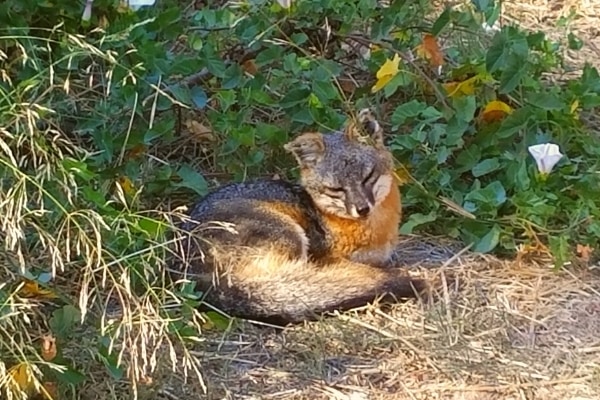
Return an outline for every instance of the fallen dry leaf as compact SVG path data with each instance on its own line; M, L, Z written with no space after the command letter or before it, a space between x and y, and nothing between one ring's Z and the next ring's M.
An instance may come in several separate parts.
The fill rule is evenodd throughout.
M42 357L45 361L50 361L54 359L57 355L56 340L51 334L47 334L42 337L41 353Z
M257 74L258 70L258 68L254 60L252 59L248 59L242 63L242 69L246 72L253 76Z
M36 281L25 279L25 282L23 286L19 291L18 294L23 297L30 298L56 298L57 296L53 291L40 287L39 283Z
M590 261L590 257L594 249L589 246L590 245L585 245L577 244L576 248L576 252L581 261L586 262L586 263Z
M212 141L215 139L213 132L210 128L197 121L192 119L187 119L184 124L189 131L192 137L199 142Z
M444 56L438 43L436 37L430 34L425 34L422 42L415 50L416 54L421 58L428 60L431 66L439 72L440 69L444 63Z
M45 399L50 400L58 400L58 388L56 382L44 382L42 386L43 386L43 388L42 392L45 391L45 393L42 393Z

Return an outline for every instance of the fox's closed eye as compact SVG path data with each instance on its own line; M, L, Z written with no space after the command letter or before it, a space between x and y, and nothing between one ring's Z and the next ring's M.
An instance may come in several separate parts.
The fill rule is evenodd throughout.
M376 177L375 174L375 169L372 169L370 173L363 179L362 184L365 185L369 183L372 184L376 183L374 182Z

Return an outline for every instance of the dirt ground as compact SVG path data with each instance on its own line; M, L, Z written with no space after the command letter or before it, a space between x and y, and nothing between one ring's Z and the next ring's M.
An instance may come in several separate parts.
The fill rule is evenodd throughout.
M431 252L435 267L417 266L413 269L433 281L441 282L440 289L429 298L397 305L384 310L375 306L276 332L271 329L242 324L227 333L210 329L193 354L199 361L204 383L193 377L187 379L165 367L154 379L159 385L141 388L140 398L175 399L325 399L348 400L386 399L418 399L485 400L500 399L585 400L600 399L600 267L574 266L560 272L553 270L550 260L500 260L487 256L477 255L438 243L435 252ZM502 19L504 23L515 21L530 29L542 29L555 39L565 40L569 29L584 41L584 49L579 53L567 52L567 60L575 73L586 60L600 69L600 0L564 1L532 0L524 2L506 1ZM103 390L104 381L90 382L88 389L89 398L96 398ZM561 16L574 19L567 29L556 26ZM406 239L407 246L421 239Z

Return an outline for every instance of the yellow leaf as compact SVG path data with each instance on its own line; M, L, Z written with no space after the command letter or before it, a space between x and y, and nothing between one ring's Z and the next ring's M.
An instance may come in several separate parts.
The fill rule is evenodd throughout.
M476 75L464 81L458 81L450 82L442 84L447 93L449 97L456 98L472 95L474 94L476 85L479 81L479 76Z
M57 296L53 291L41 288L38 282L31 280L25 279L25 282L21 289L18 292L20 296L28 298L56 298Z
M8 372L9 375L12 380L10 384L13 394L17 395L19 391L30 393L34 387L34 379L33 372L28 363L22 362L10 368Z
M386 61L380 68L376 74L377 82L372 88L372 94L380 90L396 76L399 71L399 66L400 58L398 54L395 54L392 60L388 59Z
M489 123L501 120L511 113L512 113L513 109L507 104L499 100L495 100L488 103L485 107L481 114L482 121Z
M119 177L117 182L121 187L123 191L125 194L130 196L134 194L135 192L135 188L133 182L126 176L123 176Z
M578 109L580 104L578 99L577 99L571 104L570 108L570 112L573 116L575 119L579 118L579 114Z

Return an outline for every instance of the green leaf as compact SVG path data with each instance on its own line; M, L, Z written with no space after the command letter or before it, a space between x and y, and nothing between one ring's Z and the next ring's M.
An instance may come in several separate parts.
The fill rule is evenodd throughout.
M297 46L301 46L309 40L308 36L305 33L301 32L299 33L295 33L290 36L291 41Z
M445 143L447 146L451 146L462 147L463 141L463 135L468 131L470 127L470 123L461 118L458 117L458 115L454 115L448 122L446 129L446 137Z
M494 36L492 43L486 54L486 70L491 73L498 71L519 71L526 63L528 56L529 48L526 36L516 28L508 26L504 28ZM507 83L511 77L507 75L505 78L505 86L509 86Z
M281 127L274 124L258 123L255 128L256 136L261 140L267 143L272 144L277 144L281 145L285 143L288 139L288 135L286 131Z
M497 32L492 40L492 43L486 54L485 64L488 72L492 73L500 69L504 64L509 51L506 47L506 38L504 32Z
M260 52L257 56L255 60L256 66L261 67L270 64L274 62L280 62L284 56L284 47L275 45L270 45L264 50Z
M456 165L462 167L457 170L460 172L464 172L470 170L480 161L482 156L480 148L475 143L460 152L456 158Z
M441 146L437 148L437 155L436 159L438 164L442 164L446 162L447 161L449 156L452 154L452 150L445 146Z
M498 90L500 94L506 94L511 92L516 89L521 82L523 78L527 72L527 66L524 62L523 64L517 63L510 63L502 73L500 77L500 84Z
M494 0L472 0L471 2L475 7L475 8L478 12L485 13L492 7L494 6Z
M201 53L201 60L203 65L215 76L219 78L223 78L225 74L226 66L224 62L216 52L212 46L205 45L200 53Z
M232 320L221 314L214 311L209 311L205 313L206 317L213 323L216 328L222 331L224 331L228 330L231 324Z
M416 100L411 100L410 102L402 104L395 109L391 117L391 123L396 127L401 125L405 123L408 119L413 118L419 116L422 111L427 107L427 104Z
M194 104L197 108L202 109L206 106L208 99L206 92L201 88L199 86L195 86L190 89L191 98Z
M596 93L600 92L600 74L598 70L594 67L588 64L586 64L583 69L583 71L580 79L580 83L583 88L590 92L596 92Z
M569 49L574 50L580 50L583 46L583 41L572 32L569 32L568 37L568 43Z
M206 194L208 190L208 184L203 176L188 165L184 164L180 168L177 172L177 175L183 180L175 185L177 187L185 187L193 190L197 193L202 196Z
M461 121L465 122L469 122L473 121L477 107L476 98L475 96L463 96L465 97L460 97L454 100L453 103L456 110L456 117Z
M483 160L474 166L471 171L474 177L479 177L490 173L499 169L500 167L500 163L498 158L492 158Z
M255 128L249 125L243 125L232 129L230 137L237 141L240 145L250 147L254 147L255 143L255 132L256 132Z
M107 205L106 193L95 189L90 186L84 186L82 189L82 194L84 199L97 206L103 208Z
M49 283L52 279L52 274L50 273L45 273L43 272L39 274L36 279L37 281L43 284L45 284Z
M178 101L184 104L190 104L192 100L191 92L189 88L187 86L181 85L175 85L170 88L170 91L174 98Z
M241 84L243 75L243 71L239 64L235 63L225 70L221 86L224 89L230 89L237 88Z
M229 110L230 107L237 103L237 93L239 92L232 90L222 90L217 93L217 98L218 98L221 109L223 111Z
M436 20L432 26L431 30L431 34L434 36L438 36L443 29L450 23L451 8L447 7L440 15ZM486 0L481 0L484 1L488 1Z
M477 211L482 205L487 211L500 207L507 199L505 190L502 184L498 181L495 181L483 188L473 190L466 195L464 199L464 208L471 212Z
M331 81L313 81L312 86L313 93L324 103L328 103L331 100L337 99L339 96L338 92L336 88Z
M76 325L80 324L81 320L81 314L78 309L71 305L66 305L54 311L50 319L49 324L52 331L56 336L63 338L69 337Z
M73 385L77 385L83 383L87 379L85 375L81 373L76 370L71 366L67 365L65 366L63 365L61 369L53 369L54 375L57 379L59 381L66 384Z
M105 366L111 375L114 379L118 380L122 379L125 374L125 371L123 367L118 365L118 352L113 352L109 354L106 348L102 347L97 353L97 356L100 360Z
M399 87L404 87L410 84L414 81L413 75L407 72L401 70L389 81L383 89L384 94L386 98L391 97L396 92Z
M68 171L78 176L87 182L91 181L92 179L96 177L96 174L88 169L87 163L75 159L70 157L65 157L62 161L63 167Z
M530 104L536 107L541 108L545 110L559 110L564 108L566 104L564 100L561 100L556 94L547 92L539 93L529 93L525 100Z
M435 211L431 211L429 214L415 213L410 215L408 219L402 226L400 230L400 234L408 235L413 233L414 228L418 227L418 226L437 221L437 214Z
M200 51L201 50L203 46L203 42L202 38L194 35L190 39L190 46L193 50L198 51Z
M549 247L552 254L554 260L555 268L558 269L562 268L569 259L570 252L569 249L569 237L566 235L560 235L558 236L551 236L548 238L549 242Z
M305 88L300 88L296 89L291 89L281 100L279 104L281 108L285 109L293 107L302 104L307 104L309 98L311 94L311 91Z
M496 137L502 139L508 138L513 136L521 130L527 127L528 124L534 115L533 110L527 106L516 110L505 118L502 122L499 128L495 134Z
M292 121L294 121L300 123L304 125L310 125L316 122L315 121L315 120L312 113L310 108L306 107L304 107L294 113L291 117Z
M147 234L147 236L151 238L155 238L161 230L162 225L159 221L146 217L140 217L138 221L137 221L139 229Z
M473 247L473 251L481 253L487 253L495 249L498 244L500 240L500 235L502 231L499 225L494 224L488 233L484 236L478 241L477 241Z
M512 185L510 186L520 191L527 191L530 187L531 180L527 171L527 164L524 159L519 161L511 163L507 169L506 175L511 181Z

